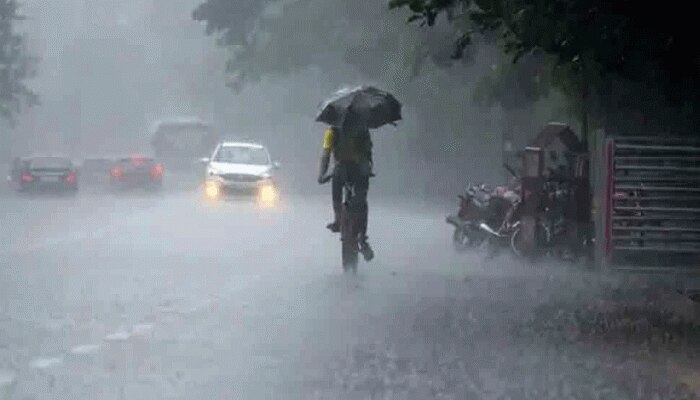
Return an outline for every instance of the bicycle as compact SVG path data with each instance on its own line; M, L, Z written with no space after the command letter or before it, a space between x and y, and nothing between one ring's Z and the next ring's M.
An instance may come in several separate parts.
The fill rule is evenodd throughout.
M356 273L358 264L358 256L360 252L361 242L360 234L357 230L358 223L356 219L358 214L352 212L352 205L354 196L355 188L353 183L346 180L343 185L342 194L342 205L340 217L341 255L342 267L344 272L351 272ZM333 173L325 176L321 183L325 184L333 178ZM373 172L369 177L374 177Z

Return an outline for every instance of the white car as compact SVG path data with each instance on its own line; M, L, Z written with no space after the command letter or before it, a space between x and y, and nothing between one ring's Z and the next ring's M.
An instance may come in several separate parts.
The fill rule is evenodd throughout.
M266 147L261 144L252 142L222 142L216 146L211 158L205 158L201 161L206 164L205 193L208 198L216 200L225 196L234 195L253 197L257 199L259 203L274 204L278 196L274 178L274 171L279 168L278 162L273 162Z

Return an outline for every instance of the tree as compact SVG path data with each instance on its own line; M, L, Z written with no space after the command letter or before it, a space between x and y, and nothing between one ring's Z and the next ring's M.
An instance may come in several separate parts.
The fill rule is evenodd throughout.
M16 22L23 20L18 11L18 4L16 0L0 0L0 117L13 121L15 115L20 112L23 105L33 105L38 98L27 85L26 81L34 75L34 60L27 54L23 36L15 31Z
M253 7L245 1L208 0L194 11L194 18L206 23L208 33L219 36L220 43L230 49L231 55L228 67L232 86L239 89L247 82L255 82L267 76L288 76L313 67L323 72L329 91L341 84L360 82L374 82L395 93L418 112L431 108L431 115L425 115L427 135L419 140L439 142L435 135L444 132L452 134L442 123L465 113L458 109L455 113L444 107L425 107L431 98L420 94L429 92L434 96L446 97L466 88L474 79L467 74L456 74L450 69L467 68L474 63L473 53L467 52L458 61L451 58L458 32L449 26L428 30L416 30L402 23L408 14L390 13L382 3L375 0L296 0L255 2L259 7ZM312 111L318 99L312 104L297 101L296 106ZM418 78L422 73L435 78L433 82ZM451 79L441 79L449 74ZM475 124L461 124L469 127Z
M413 123L416 129L406 129L399 140L405 140L406 153L430 166L442 162L462 178L460 171L469 170L488 171L499 167L500 163L493 155L500 151L498 136L498 115L494 115L493 106L499 101L484 101L474 106L472 96L479 78L492 75L492 64L501 63L502 57L484 37L475 38L473 47L459 46L459 39L466 30L467 24L441 24L430 29L416 29L404 23L410 12L389 12L385 3L374 0L266 0L255 2L227 0L207 0L194 11L193 17L206 24L208 33L216 36L231 55L228 64L230 85L241 90L246 84L267 78L292 76L310 68L321 71L326 90L331 90L344 83L371 82L392 91L404 102L407 120L403 126ZM297 93L291 107L308 116L320 99L308 91ZM515 92L505 86L492 95L510 95ZM524 94L517 100L524 102L531 98L530 94ZM497 176L493 175L479 177L488 180ZM503 82L512 85L513 78ZM519 110L519 115L528 114Z
M217 36L220 44L230 49L231 57L228 67L234 86L270 75L286 75L314 66L331 71L338 71L339 76L355 75L365 79L391 79L400 86L417 75L426 62L447 68L456 63L451 57L455 47L451 44L458 34L450 27L419 31L407 27L401 22L408 14L389 13L381 2L374 0L269 0L253 1L207 0L193 11L193 18L204 23L208 34ZM468 54L456 64L472 62ZM350 65L353 71L343 67Z
M700 126L700 116L697 112L700 102L700 94L696 89L700 83L700 76L697 72L700 46L692 30L694 15L682 7L617 0L546 0L535 2L523 0L391 0L392 8L408 8L414 13L410 19L432 26L442 14L456 15L469 21L473 29L464 33L459 43L467 46L474 32L496 32L502 39L502 47L516 62L525 55L540 52L553 57L552 81L578 103L584 123L591 112L603 124L610 126L616 116L625 111L641 113L648 120L638 128L666 126L674 127L677 132L695 132ZM612 124L613 129L625 130L623 124ZM619 102L627 99L621 110ZM669 109L679 110L670 114Z
M239 0L235 1L227 0L206 0L193 11L193 18L198 21L202 21L206 23L206 30L207 34L211 34L218 33L222 34L221 40L223 44L230 45L245 45L248 41L248 36L254 22L260 15L266 6L274 2L271 0Z

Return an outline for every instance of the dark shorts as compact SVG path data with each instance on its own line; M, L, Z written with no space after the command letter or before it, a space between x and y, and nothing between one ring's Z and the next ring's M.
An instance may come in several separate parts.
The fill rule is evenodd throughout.
M353 199L353 208L358 211L367 210L367 195L369 187L370 168L369 163L347 162L340 162L335 165L332 183L332 195L334 204L342 202L342 192L344 184L347 182L354 184L355 192Z

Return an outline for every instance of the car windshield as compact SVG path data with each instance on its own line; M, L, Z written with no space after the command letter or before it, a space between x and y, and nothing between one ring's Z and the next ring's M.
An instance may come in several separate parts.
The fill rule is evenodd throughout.
M37 158L31 160L29 164L31 169L63 169L71 167L71 162L69 159L58 157L43 157Z
M263 165L269 164L269 158L267 153L264 148L260 147L240 146L228 146L224 147L221 147L212 161L219 162L242 164Z

